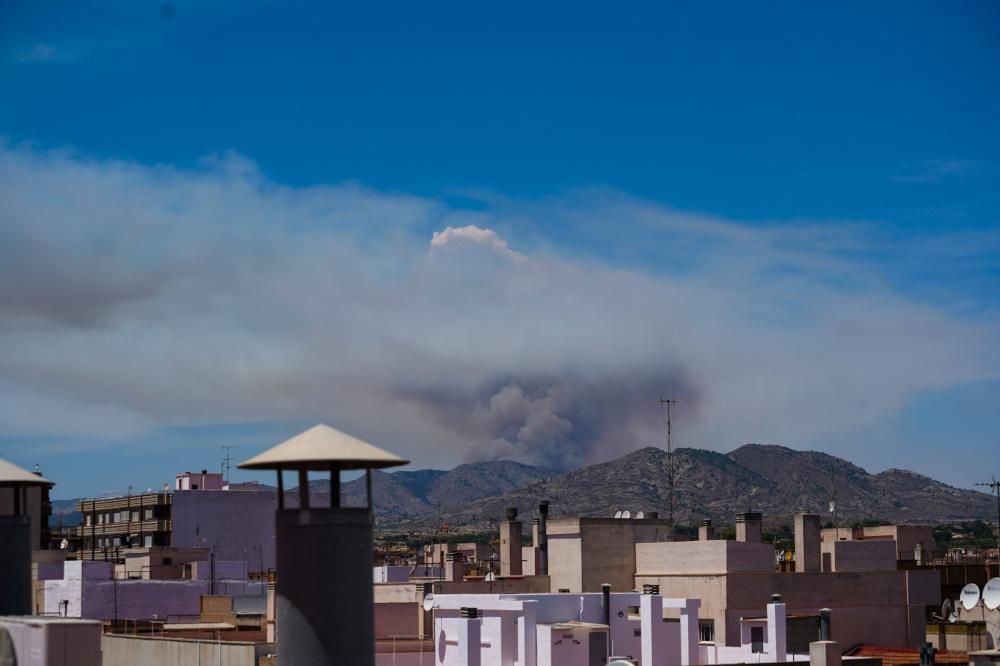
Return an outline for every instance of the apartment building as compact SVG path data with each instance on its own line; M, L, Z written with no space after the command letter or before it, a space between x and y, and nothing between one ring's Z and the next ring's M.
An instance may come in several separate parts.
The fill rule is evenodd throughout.
M172 545L172 495L167 492L152 492L107 498L79 500L77 506L83 517L83 522L76 530L80 540L82 557L90 559L106 559L110 551L134 548Z

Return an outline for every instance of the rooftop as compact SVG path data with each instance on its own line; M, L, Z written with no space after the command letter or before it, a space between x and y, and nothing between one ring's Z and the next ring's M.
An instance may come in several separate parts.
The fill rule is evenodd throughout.
M52 486L56 484L38 474L31 472L0 458L0 485L5 486Z
M275 469L327 471L333 466L341 470L384 468L408 464L408 461L341 431L324 424L320 424L240 464L241 469Z

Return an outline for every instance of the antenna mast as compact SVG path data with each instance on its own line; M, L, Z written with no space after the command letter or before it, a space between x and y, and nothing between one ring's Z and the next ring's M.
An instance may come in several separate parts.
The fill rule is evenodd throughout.
M997 540L998 556L1000 556L1000 482L995 477L991 477L991 482L987 483L976 483L973 485L977 486L990 487L992 491L996 493L997 501L997 523L996 527L997 531Z
M230 451L234 448L238 448L238 445L225 445L221 447L225 452L225 456L222 463L222 470L224 479L228 484L229 478L229 471L231 467L231 458Z
M665 419L667 443L668 479L668 520L671 536L673 535L674 523L674 487L675 483L674 472L674 459L672 447L672 434L671 411L672 405L676 404L676 400L672 398L666 399L660 396L661 409L665 409Z

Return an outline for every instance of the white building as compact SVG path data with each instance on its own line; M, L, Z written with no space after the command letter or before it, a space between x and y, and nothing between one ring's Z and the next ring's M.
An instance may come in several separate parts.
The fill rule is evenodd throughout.
M768 605L764 619L747 620L741 645L733 647L699 644L698 625L699 600L662 598L659 594L615 593L608 596L607 611L602 593L567 594L569 593L519 595L437 595L433 598L435 662L438 666L573 666L606 664L608 656L620 657L639 665L678 666L709 664L786 661L784 604L777 602Z

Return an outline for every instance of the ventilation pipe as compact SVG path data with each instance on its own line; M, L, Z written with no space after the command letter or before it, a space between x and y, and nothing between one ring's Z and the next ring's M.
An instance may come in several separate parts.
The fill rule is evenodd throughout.
M517 510L515 506L507 509L507 519L500 524L500 544L501 576L521 576L523 571L522 566L522 523L517 520Z
M706 541L713 540L715 537L714 527L711 519L705 519L700 522L698 536L698 541Z
M763 535L762 532L762 514L758 512L746 512L737 515L736 522L736 541L740 542L755 543L761 543Z

